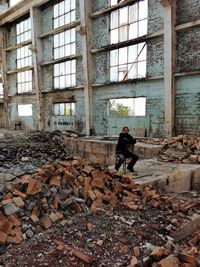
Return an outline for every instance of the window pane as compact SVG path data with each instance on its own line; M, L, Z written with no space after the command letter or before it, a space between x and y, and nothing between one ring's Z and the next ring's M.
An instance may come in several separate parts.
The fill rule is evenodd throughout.
M23 105L18 105L18 116L32 116L32 104L25 104Z
M120 27L119 30L119 37L120 35L119 40L121 42L126 41L128 38L128 26L126 25L127 26Z
M110 26L111 29L119 27L118 26L118 9L117 11L113 11L111 14L111 28Z
M118 64L118 50L119 49L110 51L110 66L113 66Z
M141 61L143 62L138 62L138 78L141 78L146 76L146 61Z
M120 48L119 51L119 64L122 64L127 63L127 47L122 47L124 48Z
M138 20L137 11L137 4L135 4L129 7L129 23L130 23L134 22Z
M110 31L110 42L111 44L118 43L119 39L118 41L118 29L117 29Z
M125 8L121 8L119 11L119 25L127 24L128 22L128 7L123 7Z
M118 67L111 67L110 70L110 81L117 81L118 79Z
M147 0L139 2L139 20L141 20L147 18L147 14L148 6L147 8L148 5Z
M144 43L140 43L142 44L138 44L138 52L139 56L138 57L138 61L141 61L146 60L146 44Z
M129 46L128 49L128 62L135 62L137 59L137 55L138 57L137 52L137 45L131 45L133 46Z
M134 39L138 37L138 23L137 22L132 24L129 26L129 40Z
M147 34L147 20L143 20L139 22L139 36L143 36L143 35Z

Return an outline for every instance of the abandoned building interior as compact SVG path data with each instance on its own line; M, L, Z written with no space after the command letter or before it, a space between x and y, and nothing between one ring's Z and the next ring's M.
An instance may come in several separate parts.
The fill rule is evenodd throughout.
M200 66L200 0L0 0L0 267L52 267L196 267L200 266ZM131 150L139 156L134 173L124 163L118 170L115 164L117 159L116 150L117 139L124 126L137 141Z
M150 137L169 137L179 134L199 134L199 61L199 31L200 4L198 0L183 0L179 1L161 0L124 1L110 0L76 1L51 1L43 0L32 1L26 0L14 5L15 1L2 0L0 21L1 31L1 103L0 107L1 117L0 126L10 129L45 130L69 130L85 135L118 135L123 125L129 125L131 131L135 136Z

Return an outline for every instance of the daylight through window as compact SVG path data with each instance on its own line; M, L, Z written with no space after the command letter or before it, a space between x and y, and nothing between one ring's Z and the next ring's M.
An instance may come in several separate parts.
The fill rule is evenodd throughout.
M145 116L146 112L146 97L138 97L136 98L129 98L111 99L109 101L109 116L119 116L123 117L134 116Z
M56 103L54 104L53 105L53 114L57 116L62 116L66 115L69 116L75 115L76 111L75 107L75 103Z

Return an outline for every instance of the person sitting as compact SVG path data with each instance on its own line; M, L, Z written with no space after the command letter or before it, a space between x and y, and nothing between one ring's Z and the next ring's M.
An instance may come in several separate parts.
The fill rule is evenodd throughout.
M132 152L128 151L128 146L129 144L133 144L133 146L136 142L136 139L132 137L129 133L129 128L126 126L124 126L121 133L119 135L118 142L116 147L116 151L117 157L120 159L116 162L115 167L115 169L118 171L121 165L124 163L126 157L127 158L131 158L131 160L128 165L127 168L130 172L134 172L134 166L139 158L140 157L136 154Z

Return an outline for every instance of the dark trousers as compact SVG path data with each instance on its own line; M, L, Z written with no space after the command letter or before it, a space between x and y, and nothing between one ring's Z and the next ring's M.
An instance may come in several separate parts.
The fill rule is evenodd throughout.
M123 153L119 151L118 153L117 151L117 155L119 159L116 164L115 166L115 170L116 169L118 170L124 162L126 158L131 158L131 160L128 165L127 168L129 169L133 169L133 168L135 164L139 158L140 157L136 154L128 151L126 151Z

